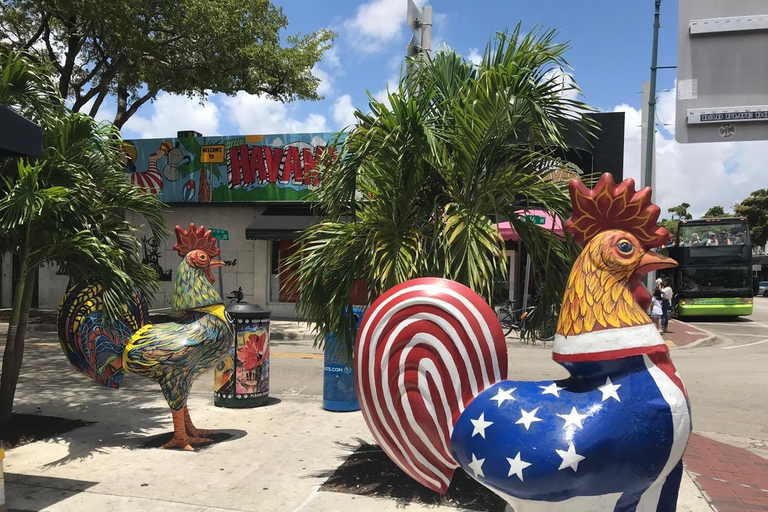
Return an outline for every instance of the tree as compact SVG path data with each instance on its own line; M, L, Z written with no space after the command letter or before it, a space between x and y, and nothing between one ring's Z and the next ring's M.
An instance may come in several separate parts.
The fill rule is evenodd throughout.
M677 234L678 225L679 221L678 220L662 219L659 222L659 224L667 229L672 237L671 240L674 240Z
M717 205L708 209L706 213L703 216L703 218L710 218L729 217L733 215L725 211L722 206Z
M764 246L768 240L768 189L759 189L751 193L750 196L734 206L735 213L746 218L750 227L750 237L751 241L754 246Z
M315 195L325 220L306 230L299 240L302 245L291 261L300 268L294 285L301 291L296 309L302 317L317 324L317 344L321 344L326 334L336 333L351 354L354 328L350 312L354 283L362 279L372 299L398 283L417 277L438 276L464 283L491 303L496 276L506 276L506 250L495 223L500 219L510 219L531 255L540 290L539 309L550 313L559 303L572 263L579 251L570 238L563 244L550 232L523 220L516 212L527 207L540 207L561 217L569 216L571 207L566 185L546 179L551 169L570 165L555 158L554 151L564 147L565 126L579 126L575 113L587 110L585 105L562 94L563 84L551 71L563 68L566 45L555 44L552 30L522 35L519 26L511 33L498 34L487 46L480 66L471 65L453 51L439 51L432 60L422 56L408 85L402 80L383 103L369 95L369 113L356 110L357 126L342 140L338 158L327 157L321 164L322 184ZM575 83L564 87L578 92ZM344 222L345 215L355 221ZM542 324L548 315L540 315Z
M687 211L690 207L689 203L684 202L679 205L668 209L668 213L672 213L672 220L687 220L692 219L692 215Z
M40 0L8 0L0 4L0 41L7 47L32 51L37 59L51 63L55 67L60 95L71 100L75 113L87 107L93 118L109 94L117 96L117 111L113 122L119 129L146 102L154 99L159 91L204 98L208 93L234 94L240 90L284 101L296 99L319 99L317 92L319 81L310 71L330 45L335 35L327 30L289 37L281 44L280 32L289 24L281 9L264 0L140 0L82 0L62 1Z
M120 158L122 154L120 133L110 124L99 125L90 117L67 110L45 68L35 64L21 54L11 53L3 58L0 80L0 103L15 107L43 127L44 155L40 160L6 159L0 167L0 241L3 248L18 255L20 264L3 358L0 386L0 425L10 419L16 387L22 363L27 322L35 284L35 271L41 264L50 263L61 266L74 281L97 277L104 285L104 306L108 317L120 311L134 287L151 296L156 286L156 272L141 263L135 228L124 219L123 212L127 210L141 214L149 224L155 236L165 236L161 202L126 182Z

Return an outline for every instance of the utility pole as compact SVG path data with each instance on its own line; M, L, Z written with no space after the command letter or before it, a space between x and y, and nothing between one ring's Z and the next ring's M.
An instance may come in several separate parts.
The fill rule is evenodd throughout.
M660 22L660 8L661 0L655 0L655 5L654 26L650 82L648 98L648 107L646 127L646 141L645 166L642 185L647 186L651 186L654 182L653 178L654 144L656 100L656 85L658 46L658 41Z
M407 23L413 34L411 39L408 44L406 57L410 58L414 57L423 52L429 53L431 49L432 11L432 6L424 6L423 10L419 10L413 0L407 0ZM413 63L408 62L406 69L406 76L410 80L414 72Z

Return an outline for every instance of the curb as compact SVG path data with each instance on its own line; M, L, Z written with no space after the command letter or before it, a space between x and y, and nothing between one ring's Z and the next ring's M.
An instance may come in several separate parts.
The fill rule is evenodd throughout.
M706 336L683 346L677 346L674 348L684 350L699 347L706 347L718 345L726 343L726 339L721 336L706 330L699 327L692 326L688 323L676 318L674 320L680 323L703 332L707 335Z

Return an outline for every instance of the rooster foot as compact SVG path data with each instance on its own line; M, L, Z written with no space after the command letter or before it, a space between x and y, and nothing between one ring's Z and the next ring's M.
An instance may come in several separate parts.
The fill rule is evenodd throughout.
M188 437L184 438L180 438L174 437L168 442L160 446L161 449L182 449L186 451L194 451L194 448L192 446L193 443L191 442L193 438Z
M194 427L190 428L187 426L186 430L188 435L192 437L201 438L209 438L210 436L217 435L219 432L215 430L203 429L198 429Z
M194 446L203 445L214 442L213 440L205 437L195 437L189 436L185 438L179 438L175 437L170 441L159 447L162 449L182 449L186 451L194 451Z

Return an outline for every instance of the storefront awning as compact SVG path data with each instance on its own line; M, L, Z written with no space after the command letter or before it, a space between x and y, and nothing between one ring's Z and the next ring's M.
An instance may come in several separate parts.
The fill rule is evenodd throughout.
M250 225L246 229L246 239L253 240L292 240L298 238L300 232L316 223L319 219L311 215L265 215L263 214Z
M1 104L0 106L0 157L40 157L42 154L42 131L41 127L19 115Z

